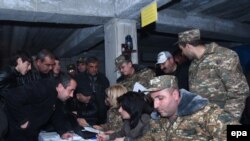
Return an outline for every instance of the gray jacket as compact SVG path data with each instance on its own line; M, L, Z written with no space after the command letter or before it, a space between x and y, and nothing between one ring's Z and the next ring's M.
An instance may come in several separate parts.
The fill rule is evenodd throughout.
M110 140L114 140L116 138L125 137L124 141L133 141L141 137L148 131L149 131L150 127L149 122L150 124L150 115L144 114L143 114L140 121L138 122L137 126L133 129L130 128L130 125L128 120L125 120L123 126L121 130L110 135L109 138Z

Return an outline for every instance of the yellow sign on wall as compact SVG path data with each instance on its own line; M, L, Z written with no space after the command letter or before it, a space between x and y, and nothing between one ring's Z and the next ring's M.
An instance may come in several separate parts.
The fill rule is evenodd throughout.
M154 2L153 2L147 6L141 9L141 27L143 27L156 21L157 21L158 17L157 12L157 5L156 1Z

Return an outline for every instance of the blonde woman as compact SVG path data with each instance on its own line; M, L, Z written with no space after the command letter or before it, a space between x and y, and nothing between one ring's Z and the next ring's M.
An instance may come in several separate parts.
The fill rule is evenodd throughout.
M115 84L117 85L113 85L106 89L106 98L105 100L106 104L111 108L108 111L107 123L101 126L102 127L104 131L108 131L105 133L112 133L114 131L121 129L123 122L121 117L118 111L118 107L119 109L117 102L117 98L126 93L127 91L126 87L120 84Z

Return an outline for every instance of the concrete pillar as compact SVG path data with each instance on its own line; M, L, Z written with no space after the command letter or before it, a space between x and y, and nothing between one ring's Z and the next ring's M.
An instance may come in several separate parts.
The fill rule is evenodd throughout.
M115 58L119 56L122 52L122 46L125 42L125 38L127 35L131 35L133 43L133 49L137 51L132 53L132 62L136 64L137 62L138 64L138 57L137 36L136 21L132 20L122 19L112 19L104 25L105 46L105 69L106 75L110 81L111 85L116 83L116 79L121 75L116 71L115 62Z

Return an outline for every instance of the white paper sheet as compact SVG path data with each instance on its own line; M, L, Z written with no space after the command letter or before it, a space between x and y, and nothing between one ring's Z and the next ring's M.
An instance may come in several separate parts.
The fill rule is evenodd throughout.
M136 82L133 87L133 91L136 92L142 92L146 90L146 87L145 87L141 84L138 82ZM148 93L143 93L146 94Z
M102 133L102 131L101 131L89 126L85 126L87 127L83 127L85 128L81 131L86 131L99 134L100 133Z

